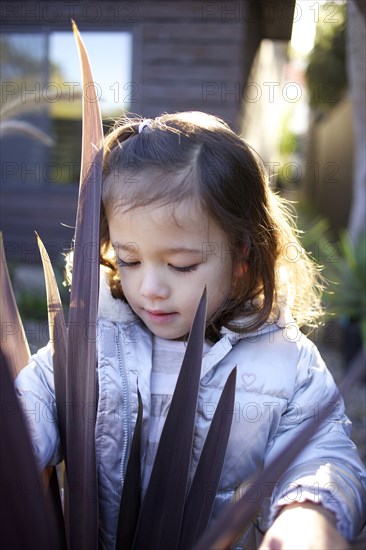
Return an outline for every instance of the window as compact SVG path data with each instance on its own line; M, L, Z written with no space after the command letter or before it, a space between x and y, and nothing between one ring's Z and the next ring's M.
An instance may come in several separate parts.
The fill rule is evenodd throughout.
M62 184L79 183L81 144L81 98L83 93L88 97L88 91L82 88L80 64L74 37L71 31L43 32L17 32L3 33L0 43L1 65L1 113L2 117L1 136L2 182L12 184L20 183L39 184ZM132 34L127 32L105 32L83 31L82 35L90 58L105 129L126 110L130 109L136 93L135 86L131 81L132 49Z

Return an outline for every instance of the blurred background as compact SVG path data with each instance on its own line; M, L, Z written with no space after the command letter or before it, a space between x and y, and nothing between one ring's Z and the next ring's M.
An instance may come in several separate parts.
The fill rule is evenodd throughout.
M273 188L294 203L303 246L323 267L323 273L329 282L324 298L327 314L324 326L309 335L317 344L337 382L353 368L364 368L366 340L366 285L365 212L366 206L365 27L366 3L362 0L328 2L304 0L171 1L153 0L129 2L1 2L1 28L1 226L6 256L19 307L33 352L48 341L46 302L42 267L33 231L40 233L54 266L66 312L69 294L62 284L64 256L73 239L80 168L81 138L81 98L89 93L80 83L80 66L69 20L75 19L90 55L105 131L125 112L152 118L164 112L199 110L220 116L260 154ZM365 375L346 404L354 426L354 439L366 461L365 436Z

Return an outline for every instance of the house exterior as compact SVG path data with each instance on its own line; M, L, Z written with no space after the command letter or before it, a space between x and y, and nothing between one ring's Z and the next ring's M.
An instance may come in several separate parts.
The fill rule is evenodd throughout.
M34 235L35 230L40 234L54 261L59 260L64 250L68 248L73 237L78 189L78 170L70 169L58 177L61 158L73 159L71 167L77 166L80 153L81 131L80 120L64 118L59 114L50 124L49 115L39 107L48 85L51 68L48 56L49 40L54 33L70 30L70 20L74 18L83 37L90 32L124 32L130 34L132 46L131 61L131 81L122 85L129 100L128 111L150 118L165 112L192 110L206 111L221 117L237 132L242 128L243 97L246 84L256 52L263 39L286 41L290 39L296 0L243 0L230 2L206 1L173 1L153 0L129 2L77 2L5 1L0 4L0 20L3 36L2 41L9 54L8 72L2 78L2 108L15 98L23 105L33 94L35 109L25 118L46 133L56 134L56 147L52 148L29 137L3 132L1 138L1 222L8 261L39 262ZM20 83L11 76L13 45L23 35L28 37L33 45L43 40L43 54L37 65L38 76L33 88L23 91ZM118 63L111 62L111 50L104 52L105 63L110 72L116 71L116 85L118 89ZM30 66L35 60L30 57L24 65ZM64 136L63 145L58 145L59 136ZM94 68L93 55L89 53ZM22 119L21 110L17 119Z

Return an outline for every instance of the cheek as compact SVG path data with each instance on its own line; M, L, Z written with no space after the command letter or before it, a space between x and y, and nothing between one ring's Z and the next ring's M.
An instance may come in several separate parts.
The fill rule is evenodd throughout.
M122 290L124 294L127 299L129 298L134 289L133 280L128 274L122 274L119 270L121 284Z
M232 277L231 264L223 268L221 265L221 270L218 269L219 273L217 274L218 276L214 277L209 281L208 288L208 317L209 317L215 314L217 310L219 310L229 295L231 290L232 284Z
M233 266L231 261L228 260L217 266L217 272L215 284L221 294L227 294L232 286L233 272Z

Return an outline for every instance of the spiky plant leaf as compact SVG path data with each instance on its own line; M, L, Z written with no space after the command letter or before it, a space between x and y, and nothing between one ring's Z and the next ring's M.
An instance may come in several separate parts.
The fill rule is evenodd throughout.
M60 435L61 445L65 461L67 461L66 436L66 413L65 409L66 399L66 385L67 335L63 309L57 283L49 256L45 247L37 232L36 234L37 242L41 256L45 279L47 299L49 333L52 349L52 356L55 390L58 425ZM59 512L60 490L56 469L52 468L46 481L49 485L50 500L55 508L56 513ZM68 520L69 516L69 489L66 472L64 472L64 501L65 515ZM66 523L66 535L63 514L58 513L58 520L59 529L68 540L70 536L68 521Z
M96 325L99 285L99 235L102 169L102 149L103 133L100 111L87 52L74 22L73 27L81 64L83 89L88 89L88 101L83 97L83 117L81 175L76 223L71 296L70 300L66 382L67 390L66 415L67 431L67 458L66 467L70 491L69 504L70 546L72 550L96 550L98 537L97 479L96 470L95 441L96 387Z
M1 547L17 550L29 548L36 548L40 550L65 550L65 539L57 527L58 521L53 515L55 508L49 506L45 498L43 486L33 455L31 442L24 422L24 418L16 396L11 378L10 367L6 357L0 349L0 401L3 407L0 424L0 437L2 448L0 467L0 484L2 491L0 510L1 526Z
M69 547L67 540L67 536L66 527L64 519L65 499L64 495L64 505L62 505L61 498L61 494L59 480L56 467L49 467L43 474L43 479L46 473L47 476L45 488L45 495L49 512L53 514L53 520L55 536L59 542L60 548L65 548L65 550Z
M182 365L160 440L153 467L149 484L143 501L133 548L137 550L160 550L164 548L171 550L178 549L187 489L188 474L191 455L198 391L200 376L206 312L206 289L202 296L194 319Z
M326 301L329 308L329 312L343 317L347 317L351 320L360 322L363 343L366 347L366 296L365 292L366 284L366 233L362 232L354 245L347 232L342 232L339 243L339 254L336 262L331 265L328 273L328 277L333 283L331 290L326 296Z
M2 351L5 356L13 377L13 379L28 362L30 357L30 353L28 343L16 302L10 278L6 260L2 234L0 231L0 252L1 258L0 273L1 295L1 330L2 334L1 341L1 345Z
M58 426L64 454L66 457L66 417L65 413L66 393L66 382L67 336L66 327L62 305L57 283L49 256L40 236L36 233L37 243L40 251L45 278L47 298L48 316L49 333L52 349L52 354L55 388L57 413L58 419Z
M212 511L226 453L232 421L232 412L234 408L236 381L236 368L234 368L228 378L219 400L195 473L185 506L179 549L184 550L190 550L206 530Z
M353 244L348 233L343 231L340 236L340 250L343 257L348 267L351 272L355 272L357 269L357 262L354 245Z
M116 544L116 549L130 549L132 546L141 506L141 432L143 412L142 402L140 393L138 390L138 414L135 428L131 446L130 454L127 466L121 499L117 529Z
M305 223L303 221L303 226L300 232L301 243L306 250L310 252L314 244L321 242L326 248L329 243L324 237L329 229L330 224L324 217L318 217L312 220ZM322 261L319 257L317 261ZM320 248L323 250L323 247Z

